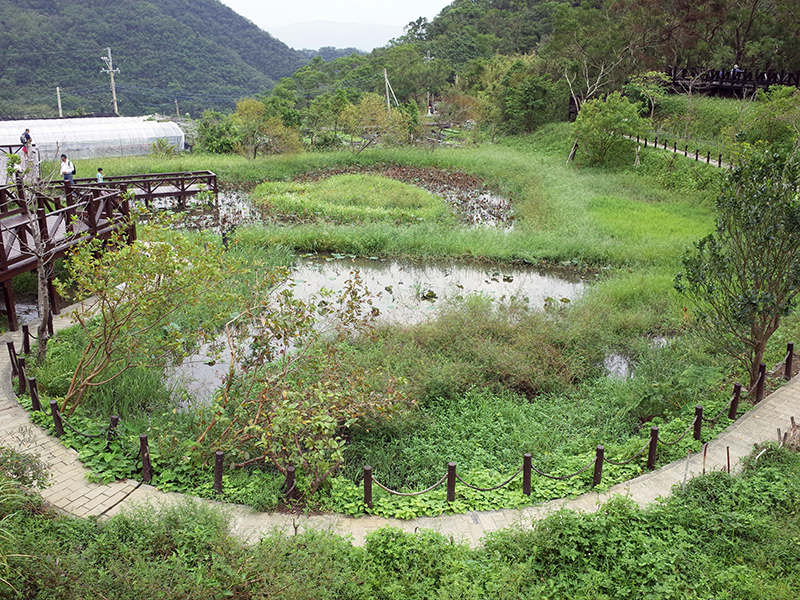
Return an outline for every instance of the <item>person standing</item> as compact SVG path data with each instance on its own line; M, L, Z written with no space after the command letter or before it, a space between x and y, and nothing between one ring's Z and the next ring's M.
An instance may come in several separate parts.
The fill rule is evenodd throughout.
M104 181L103 170L102 168L98 168L97 172L96 179L98 183L103 183Z
M32 143L32 139L29 128L26 128L23 133L20 137L20 141L23 147L22 148L24 154L27 155L29 150L29 148Z
M73 178L75 172L75 168L73 164L67 157L65 154L61 154L61 160L60 171L65 182L66 180L71 186L74 183Z

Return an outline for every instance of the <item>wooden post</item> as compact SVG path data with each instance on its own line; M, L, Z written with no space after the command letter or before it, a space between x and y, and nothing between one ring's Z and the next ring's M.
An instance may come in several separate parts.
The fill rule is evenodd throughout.
M527 496L531 496L531 484L532 462L532 458L531 454L526 453L523 457L523 493Z
M453 502L455 499L456 471L456 464L457 463L453 462L448 463L447 484L447 502Z
M792 378L793 356L793 343L789 342L791 343L787 343L787 355L785 363L784 378L788 380Z
M13 341L8 341L7 346L12 369L12 377L18 376L19 374L18 359Z
M152 467L149 453L148 438L147 434L140 434L140 456L142 460L142 478L145 483L150 483L152 480Z
M19 385L18 388L18 395L23 395L27 390L25 378L26 378L25 369L25 357L18 357L18 373L19 371L18 380Z
M657 446L659 430L659 426L651 426L650 439L648 454L647 466L648 470L654 469L656 461L657 455Z
M759 366L759 374L758 381L756 389L756 403L762 402L764 395L764 391L766 375L766 366L763 362Z
M222 482L223 470L224 452L220 450L215 452L214 482L213 487L214 491L218 494L222 494Z
M114 436L117 427L120 420L120 417L116 415L112 415L110 419L109 427L108 428L106 437L107 441L106 447L106 451L108 451L111 442Z
M30 354L30 338L29 325L25 324L21 326L23 337L23 354Z
M50 403L50 407L54 424L56 437L61 437L64 433L62 420L58 409L58 405L57 401L53 400Z
M42 409L38 393L35 377L28 377L28 388L30 392L31 397L32 409L34 411L41 411Z
M693 435L694 439L700 441L702 438L702 427L703 407L700 405L696 405L695 409L695 413L694 428Z
M742 387L740 383L736 383L734 386L734 392L732 400L730 406L728 414L728 418L733 420L736 419L741 393L741 387Z
M596 448L596 456L594 468L593 481L592 486L595 487L601 483L603 466L604 456L604 446L598 445Z
M368 466L364 466L364 486L363 493L364 503L367 507L372 508L372 467L367 465Z

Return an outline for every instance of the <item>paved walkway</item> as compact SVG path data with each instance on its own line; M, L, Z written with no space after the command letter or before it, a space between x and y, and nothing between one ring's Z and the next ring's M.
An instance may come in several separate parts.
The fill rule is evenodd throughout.
M642 506L668 494L673 486L703 471L703 457L700 453L618 485L603 493L590 492L571 500L552 501L540 506L415 519L406 521L369 516L354 518L337 515L318 515L310 516L262 513L237 505L222 505L230 516L232 532L246 541L255 541L262 533L279 530L290 534L310 529L325 530L352 537L353 544L362 545L368 533L382 527L392 526L411 532L421 528L431 529L464 541L475 547L487 533L511 526L530 527L534 521L558 509L565 508L590 512L613 495L626 494ZM151 486L128 480L102 485L86 482L86 471L78 460L76 452L61 445L57 440L29 421L27 412L18 404L11 383L11 366L7 351L3 348L0 358L0 443L36 453L50 465L52 484L41 493L44 499L60 510L77 517L108 517L128 507L143 503L160 504L181 500L181 495L164 493ZM705 470L720 469L726 467L729 448L731 465L737 465L741 458L749 454L755 444L768 440L777 440L777 430L787 431L792 416L800 416L800 376L769 396L734 423L716 440L708 445ZM17 348L21 348L21 334L6 332L2 341L14 341ZM62 316L53 320L56 330L69 325L69 318Z

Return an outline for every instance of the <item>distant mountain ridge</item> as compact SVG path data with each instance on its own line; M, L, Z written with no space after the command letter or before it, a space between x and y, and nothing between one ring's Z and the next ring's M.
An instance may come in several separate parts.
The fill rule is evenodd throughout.
M100 71L107 66L100 58L111 48L117 92L120 113L129 115L153 112L195 112L207 107L231 107L241 96L267 92L280 77L289 76L309 60L306 54L294 50L217 0L161 0L157 3L140 0L0 0L0 116L57 116L56 87L60 89L64 114L112 112L109 75Z

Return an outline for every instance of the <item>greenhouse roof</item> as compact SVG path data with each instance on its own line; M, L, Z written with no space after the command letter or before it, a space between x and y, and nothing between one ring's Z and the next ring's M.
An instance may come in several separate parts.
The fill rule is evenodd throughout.
M150 117L77 117L74 118L0 121L0 145L14 145L20 143L20 136L26 128L30 129L30 134L42 160L52 160L65 153L72 159L142 155L150 154L154 141L163 138L177 150L184 150L185 135L178 125L169 121L158 121Z

